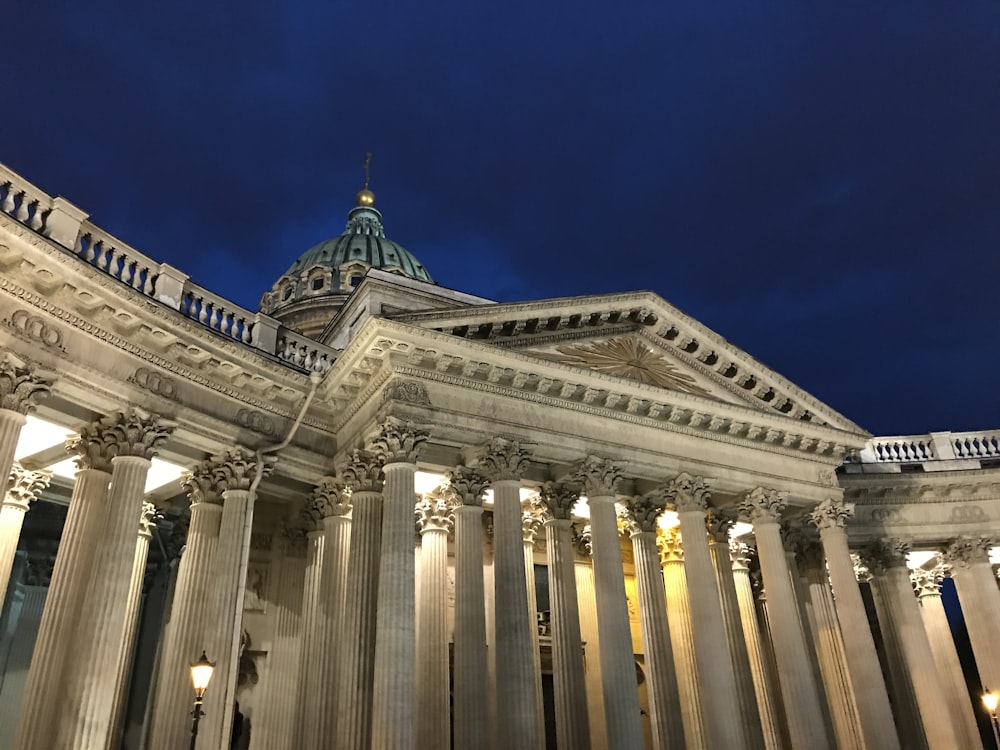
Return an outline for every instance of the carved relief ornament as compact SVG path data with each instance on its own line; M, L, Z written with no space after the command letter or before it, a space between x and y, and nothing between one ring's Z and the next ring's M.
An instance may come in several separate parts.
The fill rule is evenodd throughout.
M50 393L52 384L51 378L37 374L17 361L13 356L8 355L0 359L0 408L24 414L29 413L35 406L35 401L39 398L46 396Z

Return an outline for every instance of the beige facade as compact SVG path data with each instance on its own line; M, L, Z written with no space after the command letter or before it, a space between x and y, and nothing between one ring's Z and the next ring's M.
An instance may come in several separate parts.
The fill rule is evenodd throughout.
M264 295L265 313L243 309L91 224L83 211L0 166L0 472L11 477L0 517L0 579L10 582L0 635L0 746L18 748L178 748L190 741L192 693L186 667L204 650L216 664L196 747L315 748L768 748L950 748L976 746L975 713L940 601L941 576L953 575L979 673L989 686L1000 685L1000 594L989 557L1000 528L1000 432L876 438L649 291L504 304L440 287L406 251L385 239L372 193L352 212L334 268L319 245ZM57 547L36 541L30 522L41 506L64 509ZM388 251L364 257L375 236ZM852 554L868 563L860 585Z

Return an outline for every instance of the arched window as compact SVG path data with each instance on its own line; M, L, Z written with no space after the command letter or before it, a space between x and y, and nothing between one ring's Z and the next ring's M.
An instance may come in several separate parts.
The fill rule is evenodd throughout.
M352 288L357 287L361 282L364 277L360 274L352 274L349 279L349 283Z

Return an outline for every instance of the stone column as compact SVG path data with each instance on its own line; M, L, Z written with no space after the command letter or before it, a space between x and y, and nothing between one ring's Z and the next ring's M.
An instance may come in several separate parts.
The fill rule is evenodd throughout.
M21 430L26 421L26 415L34 409L36 400L46 396L50 393L52 383L50 377L33 371L10 353L4 353L0 358L0 481L6 480L11 471L16 448Z
M608 750L599 653L599 638L593 569L591 562L591 530L589 524L574 525L574 542L578 556L575 562L575 574L580 616L581 635L585 646L584 659L588 718L591 747L595 750Z
M420 568L420 606L417 627L417 683L419 687L417 702L416 748L450 748L450 728L449 641L447 624L448 594L447 560L448 554L448 536L452 526L452 505L448 494L436 491L422 498L416 507L418 529L421 537Z
M763 580L767 593L768 620L775 648L775 654L788 724L792 750L817 750L830 747L823 722L818 720L823 714L817 686L812 672L810 658L779 529L779 519L786 505L784 497L776 491L758 488L746 494L741 503L741 510L753 523Z
M277 597L273 605L276 609L266 678L251 735L250 750L295 750L295 730L297 718L303 589L306 561L305 532L302 528L286 527L277 541L275 550L280 556Z
M115 700L106 749L113 750L120 745L131 679L136 643L136 634L143 590L149 546L153 528L157 520L163 518L154 504L149 502L143 502L138 532L136 539L132 570L128 593L125 633L120 646Z
M217 750L230 740L235 703L247 567L255 497L249 490L258 471L266 477L273 468L274 457L267 457L259 465L256 453L242 447L235 447L214 458L214 478L223 500L218 547L215 554L210 611L212 619L206 625L207 658L216 662L211 684L205 694L205 717L200 721L197 750Z
M319 617L323 567L326 547L326 535L321 516L314 499L310 498L304 509L306 557L303 584L303 595L295 728L294 747L318 747L320 740L319 733L320 711L326 705L318 688L320 667L317 657L320 647Z
M940 585L950 566L940 564L931 570L917 568L910 573L918 598L922 620L928 636L930 646L945 694L945 698L962 747L974 748L981 741L972 705L969 699L965 679L957 653L955 644L941 598Z
M952 565L952 575L958 595L982 684L995 691L1000 685L1000 592L989 561L990 540L983 537L966 537L955 539L945 551L944 559Z
M672 640L667 615L664 581L656 540L659 519L665 507L661 495L657 494L631 498L623 515L625 526L632 543L645 661L653 750L678 750L684 747L684 734L677 680L674 668Z
M0 685L0 747L12 747L15 739L18 713L23 704L25 681L28 672L32 649L37 635L48 587L44 585L46 581L37 575L32 575L33 561L29 558L28 567L29 575L27 584L15 583L10 601L21 601L17 619L12 629L8 630L9 639L5 662L6 672Z
M350 542L351 523L349 515L351 509L350 494L335 477L325 477L314 490L312 502L322 520L324 543L321 565L319 593L314 612L314 632L316 637L312 644L313 651L308 657L314 665L312 687L316 695L309 701L316 715L315 721L317 746L324 748L332 745L337 735L337 713L328 709L337 703L337 678L339 661Z
M376 599L378 591L379 561L382 519L382 499L383 477L381 460L373 452L354 450L349 463L342 473L346 484L352 491L353 512L343 626L343 634L337 695L338 727L336 750L369 750L371 746L371 719L375 640Z
M683 726L685 742L684 747L688 750L708 750L703 722L702 705L692 629L687 578L684 569L684 559L680 530L676 526L658 531L657 542L665 589L666 609L679 696L681 721Z
M448 487L454 503L455 545L455 611L454 644L454 743L456 750L481 750L489 744L489 703L483 558L482 496L487 479L475 470L461 465L448 475Z
M732 563L732 555L729 543L729 534L736 517L732 514L712 509L707 516L710 552L720 592L722 611L739 700L740 714L743 721L744 734L750 748L761 750L765 747L762 725L741 617Z
M527 454L516 440L495 437L489 444L478 468L488 477L493 490L494 510L494 575L495 587L497 747L512 750L524 750L537 747L539 732L537 705L534 692L532 633L537 624L528 621L528 596L524 563L521 517L520 478L528 463Z
M745 543L731 543L729 547L734 585L739 609L739 621L742 631L761 723L765 750L778 750L782 747L777 688L773 683L761 634L758 623L754 595L749 573L750 549Z
M373 443L383 462L384 475L382 536L378 588L372 720L372 747L378 749L403 750L414 747L415 730L416 658L414 512L416 496L414 482L417 456L429 433L391 419L384 423Z
M900 747L894 724L886 687L864 605L858 585L848 546L845 524L853 514L854 506L837 499L829 499L820 503L810 515L810 519L819 531L833 592L836 599L836 612L840 625L848 672L855 697L866 745L869 750L896 750Z
M580 619L574 559L571 512L579 497L579 489L563 483L548 483L540 490L539 501L547 511L548 517L545 523L550 602L550 618L552 637L553 681L557 742L560 747L590 750L590 741L587 712L587 701Z
M540 643L538 624L537 598L534 565L534 549L536 540L544 525L544 515L537 502L522 503L522 521L523 551L525 562L526 586L528 601L527 617L533 625L531 629L532 643L534 689L539 734L538 747L543 748L545 743L544 704L542 689Z
M684 551L684 565L689 592L695 592L689 599L692 622L695 653L700 688L703 696L711 696L710 700L702 702L702 707L706 740L709 747L744 748L748 746L732 659L729 649L719 587L708 543L706 516L710 491L702 478L682 473L669 482L666 488L667 498L677 508Z
M582 464L577 473L590 507L594 573L605 711L609 747L617 748L639 748L643 742L633 646L630 627L615 503L616 488L622 476L621 469L608 459L590 456Z
M185 545L178 567L173 599L164 633L155 690L149 745L149 750L172 750L182 746L190 734L190 713L193 697L189 667L207 646L205 634L209 619L209 608L215 551L218 544L222 510L213 475L214 463L205 460L184 476L182 482L191 501L189 525Z
M910 580L907 564L908 544L895 540L885 539L871 546L867 551L867 564L872 573L884 582L888 607L892 610L892 619L905 667L909 675L929 750L943 750L960 747L952 718L948 711L945 693Z
M24 516L30 505L49 484L51 471L27 471L15 460L8 469L8 477L6 485L6 493L0 505L0 599L7 590ZM4 414L0 410L0 420Z

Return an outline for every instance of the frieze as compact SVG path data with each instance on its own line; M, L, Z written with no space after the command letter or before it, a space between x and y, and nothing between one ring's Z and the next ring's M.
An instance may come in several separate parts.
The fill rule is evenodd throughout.
M34 315L23 309L15 310L8 318L3 319L2 323L13 331L21 338L27 341L39 344L48 349L53 349L66 354L66 349L63 343L63 334L59 329L51 325L41 316Z
M172 378L152 370L140 367L126 380L154 394L170 400L178 401L177 382Z
M236 415L236 420L237 424L254 432L270 437L274 437L277 433L276 427L272 419L267 415L262 412L243 408L238 411Z
M382 403L389 401L396 401L418 405L423 405L430 406L431 402L425 385L417 381L392 381L382 393Z

